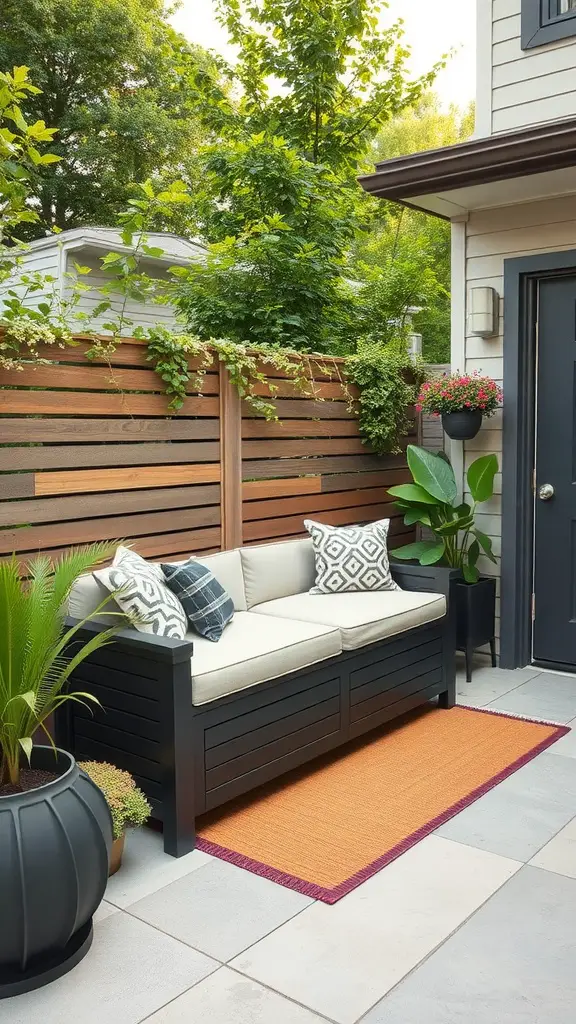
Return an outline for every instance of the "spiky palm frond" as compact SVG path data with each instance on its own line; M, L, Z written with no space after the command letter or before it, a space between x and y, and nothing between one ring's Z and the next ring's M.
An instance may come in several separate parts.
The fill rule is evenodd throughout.
M110 642L118 628L127 621L119 612L117 624L95 635L86 643L73 641L81 627L100 612L108 597L93 614L71 628L65 625L66 601L76 578L112 556L116 545L98 544L73 550L55 562L43 555L32 560L27 567L27 579L21 579L17 557L0 564L0 739L0 779L9 777L11 781L17 780L22 751L29 756L31 737L57 707L66 700L95 701L90 694L64 692L70 676L82 661L99 648Z

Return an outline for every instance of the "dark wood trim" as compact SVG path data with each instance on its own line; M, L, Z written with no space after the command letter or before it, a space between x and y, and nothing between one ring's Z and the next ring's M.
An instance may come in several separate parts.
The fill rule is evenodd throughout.
M555 15L551 17L546 15L545 9L548 5L548 0L522 0L521 27L521 46L523 50L546 45L557 40L576 36L576 11L569 11L564 14Z
M532 634L533 542L534 515L533 476L535 460L535 423L537 286L539 278L574 272L576 268L576 250L504 260L504 377L502 497L501 622L500 666L510 669L531 663Z
M520 177L572 166L576 163L576 119L573 118L465 142L460 144L380 162L373 174L360 176L358 180L366 191L382 198L405 201L418 196Z

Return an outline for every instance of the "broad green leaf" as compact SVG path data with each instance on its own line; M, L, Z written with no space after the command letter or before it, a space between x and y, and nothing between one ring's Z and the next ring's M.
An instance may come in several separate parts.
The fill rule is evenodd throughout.
M420 523L429 527L431 525L429 513L425 508L414 507L406 511L404 518L405 525L412 525L416 523Z
M444 503L453 503L457 493L457 486L452 466L442 458L431 453L420 447L409 445L407 449L407 461L413 477L416 484L425 489L428 493Z
M479 578L479 572L476 566L470 565L468 563L464 563L462 569L465 581L469 583L476 583Z
M498 460L496 454L491 454L480 457L472 463L467 472L467 479L471 494L476 502L483 502L489 499L493 494L495 476L498 471Z
M477 562L480 555L480 546L476 540L472 542L472 543L468 549L467 554L467 560L470 565L475 566Z
M435 525L434 528L435 532L443 536L452 536L457 534L461 531L469 529L473 524L473 519L469 518L457 518L446 523Z
M441 539L420 556L420 565L433 565L440 561L444 555L445 551L445 544Z
M490 560L497 565L497 561L494 555L491 538L476 528L473 532L482 549Z
M429 553L434 552L438 549L439 545L438 541L419 541L404 546L400 548L394 549L390 552L394 557L403 560L418 560L423 564L434 564L422 562L422 557ZM442 541L442 548L444 551L444 545Z
M437 505L437 499L429 493L422 487L416 484L404 484L389 489L388 493L392 496L400 498L405 501L422 504Z

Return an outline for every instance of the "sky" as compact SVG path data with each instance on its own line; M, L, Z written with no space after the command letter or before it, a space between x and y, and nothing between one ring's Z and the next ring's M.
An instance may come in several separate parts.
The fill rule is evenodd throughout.
M388 24L402 17L405 24L405 39L412 51L410 68L414 76L423 73L445 53L453 49L457 51L450 61L448 67L438 77L435 87L444 106L454 102L462 107L475 97L475 0L389 0L389 8L382 14L383 23ZM182 0L181 6L172 19L174 26L192 41L230 57L234 56L227 45L226 33L218 24L213 13L213 0Z

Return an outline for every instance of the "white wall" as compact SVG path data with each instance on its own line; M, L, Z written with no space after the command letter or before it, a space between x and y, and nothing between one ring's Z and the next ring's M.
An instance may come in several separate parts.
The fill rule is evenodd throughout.
M43 275L49 275L58 276L58 251L51 247L37 251L31 250L22 254L20 266L17 272L15 280L4 281L0 289L0 316L2 315L3 305L3 297L10 298L6 295L7 289L15 289L23 298L26 288L16 283L22 274L31 274L39 272ZM50 287L43 290L34 292L24 299L24 305L33 308L50 295Z
M540 123L576 116L576 36L526 50L521 50L521 0L478 0L478 109L476 134L479 136L518 129Z
M467 223L454 224L453 265L454 280L461 280L465 275L465 287L452 294L466 296L464 303L458 299L454 301L452 348L454 369L477 370L490 376L501 383L503 378L503 277L504 259L576 248L576 195L509 207L470 213ZM500 320L498 336L487 339L471 336L467 324L469 289L478 286L490 286L496 288L500 297ZM495 452L501 462L502 444L502 416L499 412L494 418L486 419L478 436L464 445L462 479L464 492L464 469L482 453ZM501 478L499 474L495 496L483 507L478 519L479 526L493 539L495 553L501 554ZM480 562L483 573L499 576L499 568L484 558ZM453 462L457 463L458 454L453 451ZM453 449L462 447L454 444Z
M78 311L90 313L105 298L97 290L110 279L102 271L100 260L95 257L88 257L84 254L73 252L68 254L68 272L74 272L74 261L91 268L91 274L81 277L82 283L90 286L90 290L83 293L76 307ZM133 326L151 327L158 324L171 327L175 321L175 312L173 306L157 304L151 301L144 303L128 300L125 305L124 316L133 322ZM115 299L112 295L112 310L90 322L89 326L80 329L101 332L103 323L114 319L122 309L124 302L123 296L119 293ZM167 274L159 269L157 265L141 266L151 277L166 278ZM126 327L122 333L128 335L132 333L133 327Z

